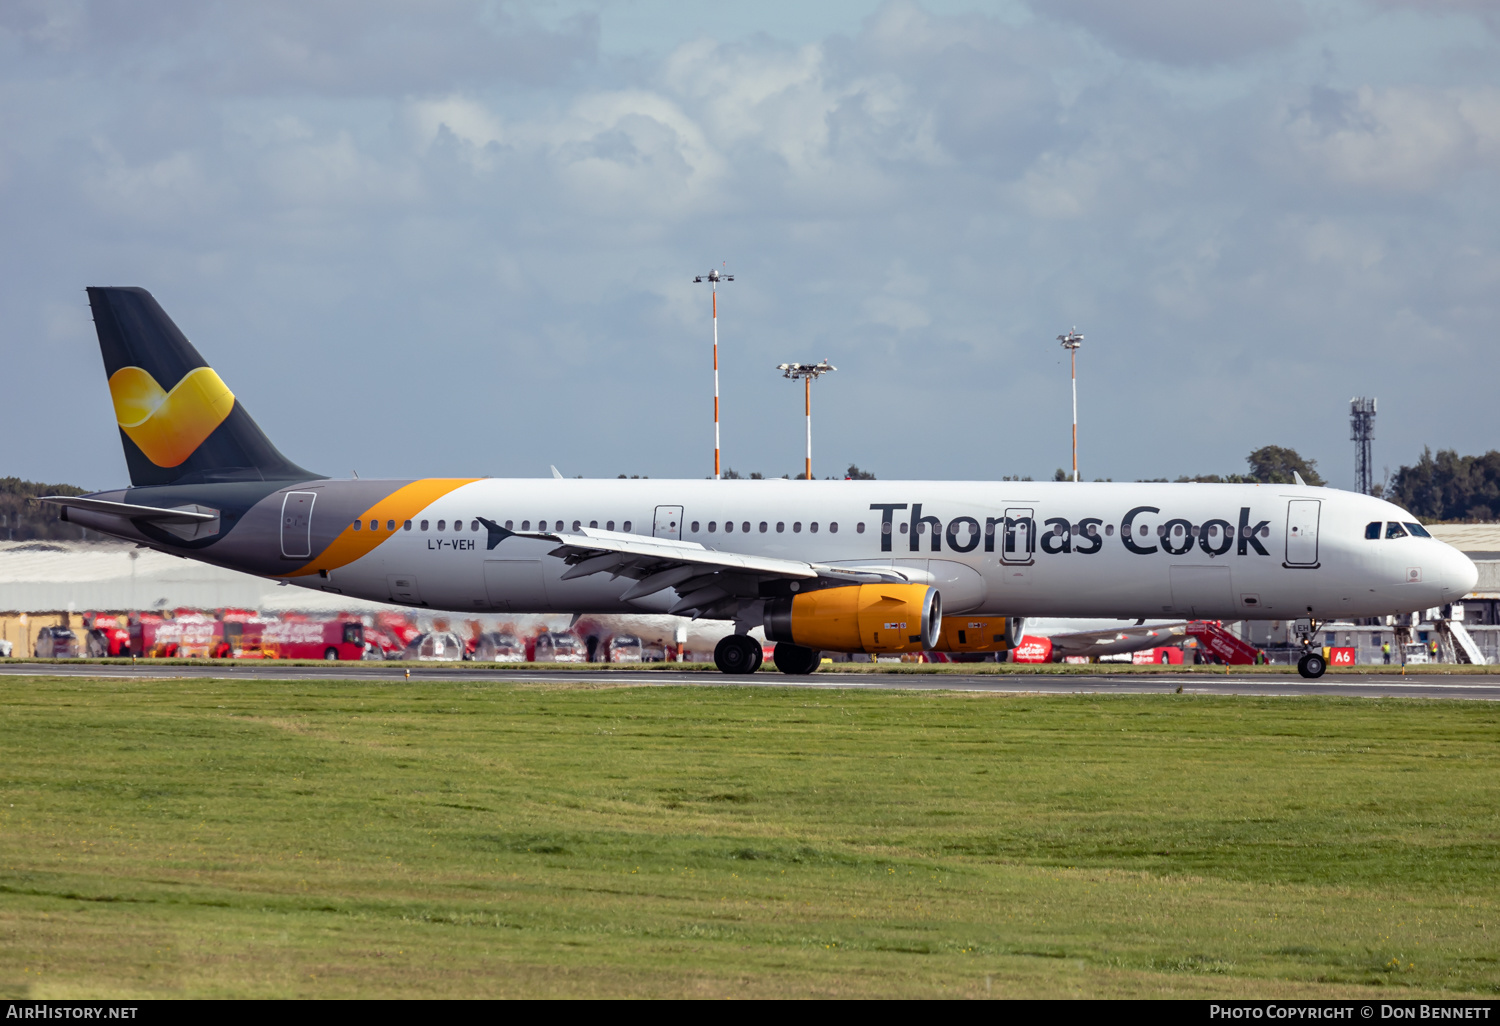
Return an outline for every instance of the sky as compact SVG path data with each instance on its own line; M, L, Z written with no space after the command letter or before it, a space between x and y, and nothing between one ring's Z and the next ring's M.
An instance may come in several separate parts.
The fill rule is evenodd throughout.
M814 474L839 476L852 461L884 478L1046 478L1071 462L1069 366L1055 336L1077 327L1080 474L1117 480L1243 472L1248 452L1269 443L1298 449L1337 487L1354 485L1349 397L1376 396L1376 478L1434 448L1500 448L1500 215L1500 8L1488 0L1025 0L723 5L652 2L404 2L11 0L0 6L0 399L5 475L107 489L127 480L83 287L138 284L151 291L289 459L332 477L470 476L705 477L713 471L710 287L691 280L717 266L737 276L718 297L724 464L743 474L799 474L804 451L803 391L774 365L827 359L839 368L813 385Z

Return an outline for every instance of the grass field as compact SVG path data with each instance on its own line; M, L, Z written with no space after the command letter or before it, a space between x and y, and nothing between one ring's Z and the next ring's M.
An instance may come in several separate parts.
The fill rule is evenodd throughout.
M1151 696L1107 697L709 687L86 680L0 677L0 991L7 996L1170 996L1495 995L1500 989L1500 707L1482 703Z

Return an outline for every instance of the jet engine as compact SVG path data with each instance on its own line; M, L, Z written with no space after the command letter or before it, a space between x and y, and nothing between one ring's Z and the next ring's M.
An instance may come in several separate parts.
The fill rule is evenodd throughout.
M926 584L861 584L818 589L767 601L764 626L768 640L789 643L818 651L881 653L915 652L933 648L938 639L942 624L941 599L938 589Z
M949 653L999 653L1009 651L1019 643L1024 619L1016 617L964 614L950 616L944 619L934 650Z

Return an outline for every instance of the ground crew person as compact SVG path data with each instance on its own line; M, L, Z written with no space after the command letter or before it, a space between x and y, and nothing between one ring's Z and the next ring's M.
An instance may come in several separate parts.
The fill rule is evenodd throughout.
M1389 642L1382 644L1382 651L1385 665L1389 665L1391 662L1391 648Z

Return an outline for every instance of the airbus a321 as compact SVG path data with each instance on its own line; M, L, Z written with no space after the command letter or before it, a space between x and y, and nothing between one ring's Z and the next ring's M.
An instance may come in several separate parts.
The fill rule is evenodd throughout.
M1379 498L1302 484L1041 483L1037 482L600 480L445 478L335 480L306 470L281 455L242 404L144 288L98 287L87 290L130 477L131 486L80 497L48 497L68 522L169 553L311 589L407 606L466 613L673 613L733 622L734 631L716 646L716 665L726 673L754 672L763 649L747 632L761 625L782 672L809 674L825 652L1000 651L1016 643L1022 617L1329 620L1403 613L1458 600L1475 587L1477 570L1465 555L1430 536L1409 512ZM1314 678L1326 669L1320 652L1308 650L1298 669Z

